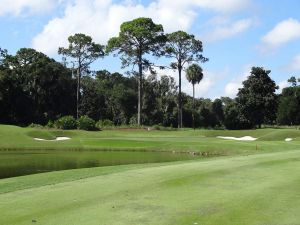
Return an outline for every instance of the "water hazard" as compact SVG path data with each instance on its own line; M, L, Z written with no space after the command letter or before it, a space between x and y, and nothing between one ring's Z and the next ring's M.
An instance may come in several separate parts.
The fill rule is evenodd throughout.
M35 150L33 151L6 151L0 152L0 179L31 174L54 171L71 169L97 167L104 166L145 163L166 162L195 159L196 156L190 154L166 152L155 152L109 151L71 151Z

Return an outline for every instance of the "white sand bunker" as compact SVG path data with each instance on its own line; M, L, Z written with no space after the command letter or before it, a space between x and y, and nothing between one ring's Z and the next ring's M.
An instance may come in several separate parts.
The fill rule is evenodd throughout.
M285 141L288 142L292 141L294 139L290 138L286 138Z
M34 140L41 141L60 141L69 140L72 138L66 137L55 137L57 138L53 140L49 140L38 138L34 138Z
M246 141L254 141L258 139L250 136L245 136L240 138L232 137L217 136L217 138L225 139L230 140Z

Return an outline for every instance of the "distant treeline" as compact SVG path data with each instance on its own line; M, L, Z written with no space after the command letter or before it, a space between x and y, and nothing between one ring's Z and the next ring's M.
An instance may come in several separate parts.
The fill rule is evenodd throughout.
M5 51L1 49L0 80L0 123L6 124L27 125L33 123L45 125L50 121L54 121L65 115L72 115L76 118L76 76L72 74L72 70L41 53L31 49L20 49L14 56L10 55ZM225 127L231 129L251 128L265 124L300 125L300 88L295 77L289 79L291 86L284 89L280 95L275 95L276 85L267 74L271 72L255 66L239 92L237 98L233 99L226 97L213 100L200 98L195 100L195 127ZM82 78L81 97L79 109L79 114L88 116L96 121L109 119L116 125L137 124L137 76L125 76L119 73L111 73L105 70L101 70L91 74L87 74ZM177 127L177 121L178 105L177 101L178 93L178 87L172 77L166 76L158 77L154 74L146 77L143 84L143 91L142 124L147 125L157 125ZM183 94L182 98L183 112L183 127L192 127L193 100L190 96Z
M278 88L274 81L269 77L270 71L260 67L253 67L248 77L244 82L235 99L224 97L212 101L208 99L194 99L194 86L200 82L205 75L198 63L204 63L209 60L202 55L203 49L202 41L196 39L194 35L181 31L165 34L162 25L156 24L149 18L138 18L131 21L125 22L121 25L119 35L110 39L106 45L94 43L91 37L84 34L74 34L68 38L69 46L59 48L58 53L63 56L62 62L57 62L44 54L28 48L22 48L15 55L11 55L5 50L0 48L0 123L22 125L26 126L32 123L44 125L49 124L64 116L69 115L79 119L82 115L87 122L90 118L96 121L110 121L115 125L156 125L178 127L224 127L230 129L242 129L259 127L263 124L300 125L300 88L295 77L289 79L291 86L284 89L278 96L275 92ZM131 72L125 75L104 70L96 71L90 71L90 65L96 60L109 54L120 57L123 68L132 68ZM181 92L182 71L186 71L186 78L191 84L193 91L193 98ZM177 71L179 80L178 86L171 76L156 76L156 68L163 69L169 68ZM157 65L150 60L148 56L155 58L163 57L169 59L169 65Z

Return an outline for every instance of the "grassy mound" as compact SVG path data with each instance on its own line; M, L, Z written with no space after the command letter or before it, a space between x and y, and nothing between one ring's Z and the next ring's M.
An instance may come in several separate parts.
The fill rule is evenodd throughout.
M61 149L68 150L122 150L153 151L199 152L214 155L228 155L257 153L257 150L264 151L294 150L298 146L300 139L300 131L295 129L265 129L236 131L220 130L199 130L159 131L135 130L128 131L126 130L108 130L95 132L91 132L76 130L66 131L29 128L22 128L14 126L10 126L0 125L0 150L45 149L52 149L57 150ZM251 136L259 139L253 142L241 141L223 140L216 138L218 136L240 137L247 136ZM70 137L71 140L59 142L38 142L32 138L39 138L51 140L62 136ZM286 143L284 138L293 138L292 142Z
M55 140L56 136L50 132L45 130L32 130L27 132L27 136L34 138L38 138L48 140Z

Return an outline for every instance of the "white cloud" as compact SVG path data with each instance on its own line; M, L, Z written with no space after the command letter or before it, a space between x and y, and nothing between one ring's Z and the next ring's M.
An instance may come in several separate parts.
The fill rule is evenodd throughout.
M247 79L247 78L250 74L251 70L251 66L249 65L245 65L242 74L229 82L225 87L224 92L225 90L225 95L232 98L236 97L237 94L240 87L241 88L243 86L242 83L243 81Z
M219 21L212 21L215 23L222 23L221 25L217 25L214 29L205 35L204 36L204 40L208 41L206 42L211 42L220 40L232 37L233 36L237 35L244 32L254 25L255 25L255 21L253 19L249 18L248 19L244 19L236 21L232 23L229 23L229 21L225 22Z
M160 0L159 2L166 7L174 7L174 5L177 9L190 7L198 7L219 12L226 13L240 10L241 9L245 8L250 5L250 0L213 0L215 1L209 0Z
M248 4L250 0L217 0L213 1L209 0L156 0L146 6L132 1L127 1L116 3L111 0L74 0L73 4L70 3L66 8L63 16L59 18L55 18L50 21L45 26L42 32L35 37L32 44L34 48L47 54L55 55L59 46L66 46L67 42L67 37L75 33L84 33L93 37L96 42L105 43L109 38L118 34L120 25L122 22L143 16L152 18L157 23L163 24L166 32L170 32L178 30L188 30L196 19L197 15L197 9L201 8L218 12L226 13L238 10L244 7Z
M225 86L225 95L229 97L236 97L237 94L240 87L241 89L242 85L242 81L236 81L234 80L230 82Z
M290 18L279 23L270 31L264 36L262 38L262 45L261 47L262 51L274 50L275 49L287 43L297 39L300 39L300 23L298 20Z
M57 3L57 0L0 0L0 16L8 15L10 14L16 16L18 16L26 14L43 14L43 13L51 11L55 7L55 3Z
M195 85L195 98L210 98L212 93L216 94L216 90L214 89L218 84L224 77L225 75L226 77L228 72L227 70L215 72L216 71L210 71L204 70L203 73L204 74L203 78L199 84ZM183 92L191 96L193 95L192 83L191 85L186 78L185 71L183 71L182 74L182 92ZM179 83L179 79L178 72L175 70L170 69L167 69L163 70L157 70L157 72L158 76L165 75L166 75L170 76L174 78L177 84Z
M288 71L300 71L300 54L299 54L295 56L292 61L287 67Z
M213 87L213 86L217 84L217 74L207 71L204 70L203 73L204 74L203 78L200 83L195 85L195 98L204 98L208 97L210 91ZM182 91L192 96L192 84L187 81L185 77L185 72L184 74L184 78L182 82Z
M279 89L275 92L277 93L281 93L283 89L291 85L286 81L288 80L286 80L284 81L279 82L278 87L279 85Z

